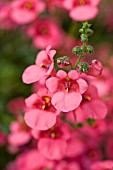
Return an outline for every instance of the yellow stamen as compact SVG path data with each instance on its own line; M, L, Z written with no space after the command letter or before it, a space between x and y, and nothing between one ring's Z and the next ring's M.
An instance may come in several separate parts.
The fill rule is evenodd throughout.
M68 77L65 79L68 81L70 81L70 78Z
M31 2L27 2L25 5L25 8L30 9L32 9L33 6Z
M81 5L85 5L85 0L79 0L80 4Z
M69 90L69 88L66 88L66 92L70 91Z
M51 137L54 138L56 137L56 134L55 133L51 133Z
M46 106L44 104L42 107L43 111L44 110Z
M40 67L43 67L45 65L42 63L41 62Z
M46 103L49 103L50 102L50 98L48 97L46 97L44 98Z
M91 97L89 96L88 96L85 98L89 101L91 101Z

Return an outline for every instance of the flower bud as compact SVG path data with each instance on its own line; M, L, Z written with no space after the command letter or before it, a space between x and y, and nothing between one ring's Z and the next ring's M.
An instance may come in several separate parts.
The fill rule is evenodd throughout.
M90 64L89 69L87 73L85 74L90 75L95 77L101 74L103 69L102 65L99 61L95 60L93 60L91 66Z
M86 43L88 40L87 36L85 34L81 34L81 41L84 43Z
M94 50L92 46L90 45L88 45L87 48L87 52L92 53L94 52Z
M82 29L79 29L79 32L83 34L84 33L84 29L80 28Z
M87 47L83 45L81 48L83 52L87 52Z
M86 34L91 35L93 34L93 29L92 31L89 27L86 31Z
M66 56L62 57L61 57L57 59L57 63L58 67L63 68L71 65L69 58Z
M77 46L72 49L72 53L77 55L78 56L83 53L82 52L82 51L80 47L78 46Z

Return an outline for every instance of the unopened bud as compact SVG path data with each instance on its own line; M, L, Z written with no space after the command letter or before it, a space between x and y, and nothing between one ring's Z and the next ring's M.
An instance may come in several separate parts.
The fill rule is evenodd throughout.
M84 43L86 43L88 40L87 36L85 34L81 34L81 41Z
M82 54L82 51L80 47L78 46L77 46L72 49L72 53L77 55L78 56Z
M93 60L91 66L90 64L89 69L87 73L85 74L90 75L96 77L101 74L103 69L102 65L99 61L95 60Z
M92 31L89 27L86 31L86 34L91 35L93 34L93 29Z
M93 53L94 52L94 48L90 45L87 46L87 50L89 53Z

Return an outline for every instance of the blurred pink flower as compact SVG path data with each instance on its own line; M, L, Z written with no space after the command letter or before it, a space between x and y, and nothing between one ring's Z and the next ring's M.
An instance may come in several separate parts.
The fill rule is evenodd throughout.
M23 122L23 124L17 121L15 121L11 123L10 126L10 130L11 132L8 136L8 143L13 146L15 147L16 146L20 146L24 145L30 141L31 137L30 132L29 132L27 127Z
M34 20L35 18L36 20L37 15L44 11L45 9L45 3L43 1L39 0L15 0L11 2L11 17L13 20L14 21L18 24L26 24Z
M35 24L30 27L29 28L27 32L28 32L28 36L30 36L33 40L34 45L38 48L45 48L49 45L52 45L50 46L57 48L55 47L60 47L62 43L64 37L64 33L57 23L53 20L50 18L41 18L37 20Z
M97 5L99 4L100 0L69 0L71 1L67 0L64 0L63 5L65 6L63 7L70 11L70 17L75 20L78 21L84 21L89 20L95 18L98 12L98 8Z

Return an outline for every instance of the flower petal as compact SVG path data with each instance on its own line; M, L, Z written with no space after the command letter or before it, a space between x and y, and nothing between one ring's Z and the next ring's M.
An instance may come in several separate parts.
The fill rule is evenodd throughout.
M52 92L52 93L56 91L58 87L59 81L60 80L56 77L52 77L46 80L46 85L50 92Z
M67 73L65 71L61 70L60 69L57 73L57 77L60 77L58 78L63 79L67 77Z
M24 118L27 125L33 129L38 130L46 130L52 127L56 122L56 117L55 113L50 112L48 111L36 109L34 109L29 111L25 114Z
M83 5L85 6L78 6L72 9L70 13L70 17L75 20L78 21L84 21L92 19L96 16L98 12L98 8L95 6L87 5Z
M79 74L76 70L72 70L70 71L69 71L68 75L70 79L75 80L79 78L80 72Z
M79 78L80 79L76 80L79 86L79 92L82 94L87 90L88 86L87 82L83 79Z
M32 65L28 67L27 67L24 72L22 76L22 79L24 83L28 84L36 82L42 78L46 73L46 71L45 70L41 68L36 65Z
M52 139L47 138L49 139L43 138L39 140L38 146L39 152L47 158L51 160L58 160L62 159L66 152L67 146L66 141L65 141L61 139L54 139L56 140Z
M79 106L82 99L82 97L80 93L76 92L72 92L68 93L64 92L58 92L54 94L52 98L52 101L51 101L54 107L58 110L60 110L64 112L67 112L75 109Z

